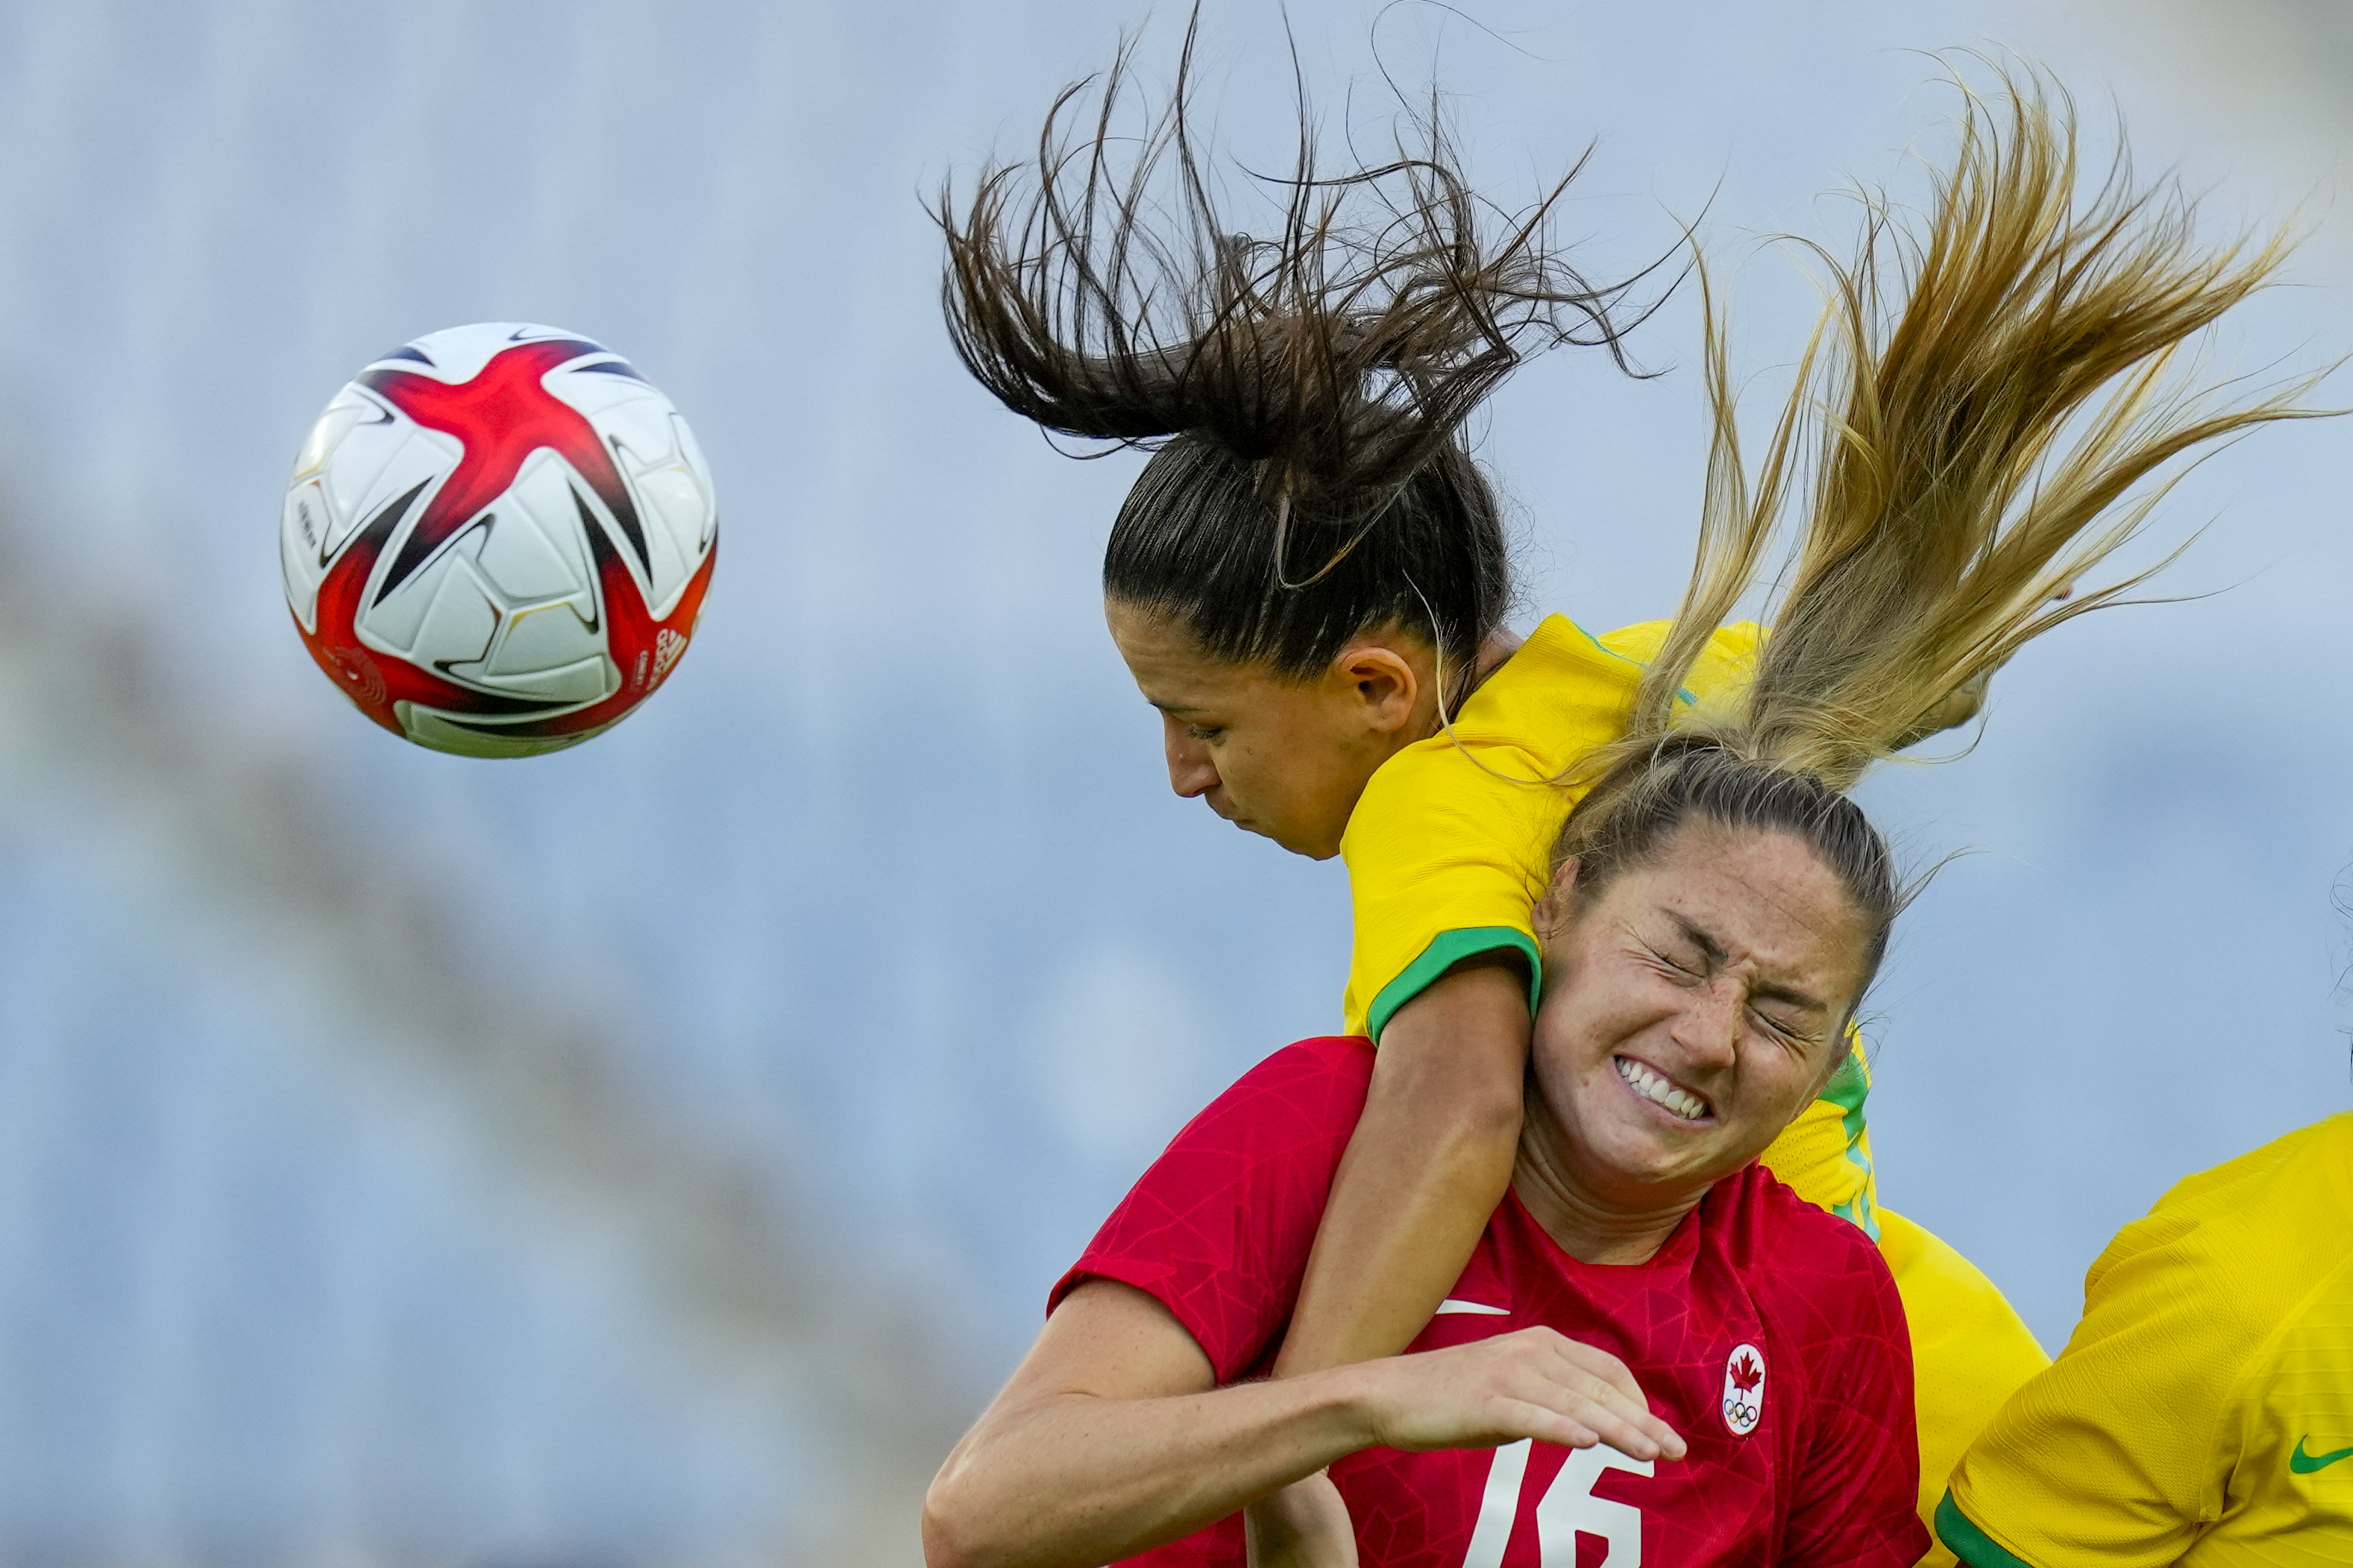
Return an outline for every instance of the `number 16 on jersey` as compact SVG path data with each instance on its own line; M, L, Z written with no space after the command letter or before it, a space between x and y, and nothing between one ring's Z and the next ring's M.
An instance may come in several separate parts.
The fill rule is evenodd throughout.
M1580 1532L1600 1537L1608 1546L1599 1568L1640 1568L1642 1559L1641 1510L1630 1504L1592 1495L1592 1488L1606 1469L1616 1468L1647 1477L1653 1474L1653 1461L1633 1459L1605 1444L1572 1451L1534 1509L1542 1568L1577 1568L1576 1537ZM1496 1448L1462 1568L1500 1568L1518 1513L1532 1440L1525 1439Z

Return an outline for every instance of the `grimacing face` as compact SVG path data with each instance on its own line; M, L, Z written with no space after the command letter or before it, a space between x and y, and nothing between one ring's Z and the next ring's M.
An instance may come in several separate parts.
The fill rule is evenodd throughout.
M1579 900L1574 861L1564 868L1540 909L1546 985L1533 1029L1532 1068L1536 1087L1527 1136L1544 1142L1543 1156L1598 1199L1635 1211L1662 1205L1705 1187L1755 1159L1819 1091L1839 1058L1841 1033L1862 981L1865 926L1835 874L1809 843L1783 830L1741 830L1696 820L1679 828L1648 861L1625 869L1594 899Z
M1261 668L1217 658L1204 649L1190 629L1172 617L1109 598L1104 608L1111 635L1144 696L1160 713L1171 787L1180 797L1203 799L1218 816L1298 854L1320 859L1336 855L1350 816L1371 774L1395 751L1434 728L1434 679L1418 666L1429 654L1403 638L1359 637L1317 676L1292 681Z

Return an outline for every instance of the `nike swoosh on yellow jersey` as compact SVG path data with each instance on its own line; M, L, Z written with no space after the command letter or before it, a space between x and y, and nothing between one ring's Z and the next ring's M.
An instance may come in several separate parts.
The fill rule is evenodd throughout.
M2300 1437L2297 1445L2290 1458L2290 1469L2295 1474L2309 1474L2322 1469L2338 1461L2353 1456L2353 1446L2328 1453L2316 1456L2307 1454L2305 1448L2306 1438Z

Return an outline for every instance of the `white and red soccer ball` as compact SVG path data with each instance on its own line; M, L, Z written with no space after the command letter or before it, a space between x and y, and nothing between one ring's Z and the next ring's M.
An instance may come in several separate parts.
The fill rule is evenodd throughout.
M288 601L306 647L344 693L375 722L424 746L476 756L520 756L575 744L617 722L664 681L692 636L715 560L716 509L708 468L691 433L670 402L626 362L596 342L551 328L501 322L453 328L418 339L370 364L330 403L299 453L281 511L281 558Z

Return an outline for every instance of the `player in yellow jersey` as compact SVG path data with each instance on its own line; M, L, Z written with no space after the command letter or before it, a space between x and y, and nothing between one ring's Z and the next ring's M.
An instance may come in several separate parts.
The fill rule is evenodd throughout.
M2343 1112L2178 1184L2144 1217L2125 1227L2087 1273L2084 1319L2055 1363L2018 1390L1968 1451L1935 1518L1941 1539L1971 1568L2325 1568L2353 1564L2353 1112Z
M1536 967L1531 910L1588 755L1624 733L1658 627L1594 637L1556 617L1521 643L1504 628L1512 590L1499 503L1461 438L1462 421L1531 347L1563 341L1616 346L1621 286L1592 287L1547 245L1544 205L1508 219L1465 186L1438 135L1396 164L1329 178L1303 150L1270 238L1249 238L1219 216L1183 121L1185 73L1166 113L1124 143L1116 68L1079 144L1050 117L1034 168L993 170L962 203L944 196L949 327L965 366L1008 405L1054 431L1155 446L1113 525L1103 576L1111 632L1145 696L1162 711L1173 788L1297 854L1346 858L1356 914L1349 1019L1379 1045L1365 1111L1338 1172L1276 1372L1281 1376L1397 1352L1430 1320L1508 1183L1520 1122ZM1719 349L1709 359L1720 424L1706 512L1708 536L1778 512L1803 490L1794 454L1820 437L1810 504L1901 516L1960 550L2013 512L2051 527L2100 528L2130 482L2180 451L2282 412L2274 403L2199 420L2158 396L2164 354L2257 285L2277 258L2197 253L2172 209L2119 184L2078 213L2065 133L2029 95L2002 127L1975 110L1926 235L1879 250L1838 279L1836 312L1752 491L1743 478ZM1977 1427L2045 1358L1991 1283L1936 1238L1875 1205L1858 1065L1766 1152L1769 1170L1878 1237L1904 1295L1917 1368L1925 1512ZM1345 1527L1311 1484L1253 1513L1261 1562L1320 1555ZM1925 734L1974 704L1954 688L1988 663L1978 649L1905 690ZM1754 635L1725 629L1694 669L1739 690ZM2128 408L2066 445L2070 420L2121 380ZM1816 421L1820 399L1849 405L1836 438ZM1895 309L1877 290L1880 273L1909 284ZM2089 594L2049 612L2062 618L2106 601Z
M1354 895L1355 937L1345 1007L1346 1027L1382 1039L1387 1023L1451 968L1491 952L1535 951L1526 887L1543 877L1558 806L1523 782L1557 778L1622 727L1628 698L1668 628L1653 622L1593 637L1565 617L1552 616L1466 700L1446 732L1400 749L1367 780L1340 841ZM1853 1050L1820 1098L1765 1153L1764 1164L1809 1200L1854 1222L1878 1241L1906 1300L1922 1384L1917 1413L1924 1468L1923 1520L1929 1518L1953 1461L2009 1392L2048 1360L1991 1280L1923 1226L1879 1206L1863 1112L1870 1082L1864 1052ZM1684 684L1691 701L1721 705L1746 685L1757 654L1757 629L1744 623L1717 631ZM1975 705L1965 697L1921 726L1935 730Z

